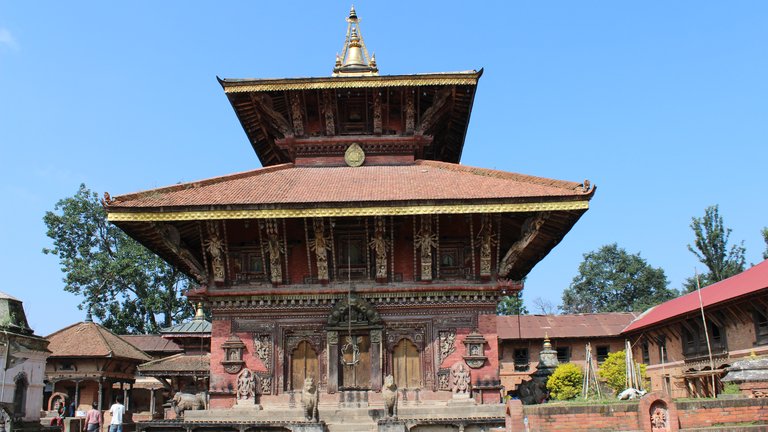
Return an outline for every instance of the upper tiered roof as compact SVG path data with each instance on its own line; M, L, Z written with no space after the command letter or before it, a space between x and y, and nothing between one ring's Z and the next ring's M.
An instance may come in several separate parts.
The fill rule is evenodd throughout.
M360 20L353 7L347 19L348 26L342 54L337 56L332 77L274 79L223 79L219 80L262 164L268 166L308 159L320 164L329 157L342 155L350 143L357 143L367 155L392 156L406 155L416 159L428 159L456 163L460 160L476 87L482 71L426 74L379 76L375 56L369 56L359 25Z

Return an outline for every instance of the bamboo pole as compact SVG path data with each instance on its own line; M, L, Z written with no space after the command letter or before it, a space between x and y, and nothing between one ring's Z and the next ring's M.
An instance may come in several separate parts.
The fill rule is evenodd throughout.
M695 274L697 289L698 296L700 307L701 316L704 328L707 345L712 381L712 396L716 397L717 392L715 383L714 364L712 353L710 340L709 338L707 325L704 312L703 302L701 294L701 287L697 271L695 268Z

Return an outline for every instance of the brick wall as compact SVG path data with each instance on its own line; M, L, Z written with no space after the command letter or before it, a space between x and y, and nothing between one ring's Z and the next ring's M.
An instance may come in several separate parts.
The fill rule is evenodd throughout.
M649 395L647 400L586 405L554 403L541 405L521 405L519 401L508 401L506 411L507 431L525 430L526 419L529 432L546 431L644 431L649 423L649 402L659 395L658 393ZM707 427L722 426L752 422L756 424L768 424L768 399L746 399L706 400L667 402L672 421L671 430L696 430Z
M676 402L681 429L701 428L731 423L756 422L768 423L768 399L734 399L732 400L708 400Z
M543 431L615 431L619 430L626 431L639 430L638 402L587 405L553 404L523 406L523 419L527 419L530 432Z

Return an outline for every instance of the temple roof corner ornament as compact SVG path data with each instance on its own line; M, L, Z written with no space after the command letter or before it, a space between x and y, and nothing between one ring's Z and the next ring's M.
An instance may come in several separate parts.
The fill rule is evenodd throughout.
M369 56L359 25L360 21L353 6L352 5L349 15L346 19L348 25L343 49L341 55L337 55L335 65L332 76L378 76L378 67L374 56Z

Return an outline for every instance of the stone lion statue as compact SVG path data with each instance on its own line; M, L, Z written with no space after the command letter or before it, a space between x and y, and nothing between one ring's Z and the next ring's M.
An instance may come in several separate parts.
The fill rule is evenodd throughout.
M397 418L397 408L399 395L398 394L398 388L394 381L393 375L387 375L384 379L384 384L382 390L382 396L384 400L385 408L385 414L386 418L395 419Z
M319 419L318 402L319 398L319 394L316 383L312 377L307 377L304 382L304 385L302 391L301 402L303 407L306 420L318 423Z

